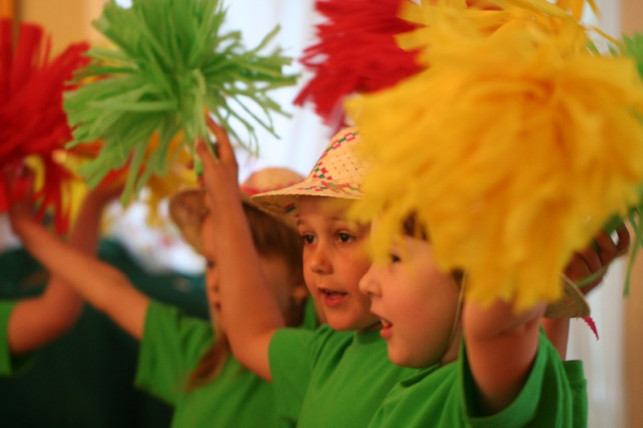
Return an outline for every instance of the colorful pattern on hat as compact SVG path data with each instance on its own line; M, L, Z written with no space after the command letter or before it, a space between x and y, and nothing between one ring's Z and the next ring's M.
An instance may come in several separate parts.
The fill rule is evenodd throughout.
M261 208L272 213L287 214L296 211L296 200L298 196L321 196L348 199L358 199L362 197L361 185L364 174L367 168L366 163L354 151L354 147L362 140L356 128L346 128L335 135L322 153L305 180L292 186L286 187L280 190L258 194L250 198Z

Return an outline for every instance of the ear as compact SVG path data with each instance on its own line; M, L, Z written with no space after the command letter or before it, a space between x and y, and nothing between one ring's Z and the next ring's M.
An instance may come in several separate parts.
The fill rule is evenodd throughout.
M309 295L308 289L307 288L303 282L300 282L293 287L291 291L291 298L299 304L301 304Z

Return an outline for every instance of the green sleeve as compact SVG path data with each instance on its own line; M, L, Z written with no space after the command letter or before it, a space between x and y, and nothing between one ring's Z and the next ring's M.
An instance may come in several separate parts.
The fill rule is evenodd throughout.
M0 301L0 376L12 376L27 368L33 360L33 353L29 353L19 356L13 356L10 351L8 333L9 319L14 308L18 302L17 300Z
M186 380L193 369L195 369L202 355L213 343L213 332L209 322L198 318L186 316L177 308L157 302L151 300L146 315L143 336L139 350L137 371L135 381L136 386L172 404L176 404L178 398L184 391Z
M543 330L540 333L538 351L524 386L514 401L503 410L491 416L485 417L477 417L476 387L469 369L465 351L461 352L462 374L465 402L465 412L468 424L473 427L489 427L560 426L570 427L575 426L582 416L586 419L586 409L577 409L578 403L583 400L578 396L581 392L578 388L574 389L570 382L569 373L578 379L583 377L582 372L582 366L578 366L566 368L556 350L546 337Z
M578 360L573 360L571 361L565 361L563 364L572 392L574 411L574 428L582 428L587 427L588 422L587 418L588 412L587 383L584 373L583 362Z
M286 421L295 423L298 419L304 396L311 378L313 366L313 353L312 348L316 336L314 330L308 330L292 328L285 328L276 332L270 343L269 356L271 374L273 381L273 386L277 400L278 413Z

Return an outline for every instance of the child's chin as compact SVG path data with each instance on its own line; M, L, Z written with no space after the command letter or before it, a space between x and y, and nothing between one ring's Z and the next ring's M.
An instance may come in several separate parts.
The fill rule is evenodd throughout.
M404 367L415 368L421 368L425 367L423 364L411 358L407 355L400 354L391 349L389 344L388 356L389 354L389 359L393 364Z

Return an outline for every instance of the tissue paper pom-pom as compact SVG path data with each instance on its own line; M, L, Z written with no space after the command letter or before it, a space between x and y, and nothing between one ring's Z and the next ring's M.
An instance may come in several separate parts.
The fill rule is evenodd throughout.
M565 10L570 12L575 19L581 20L582 16L585 6L588 5L595 14L598 14L598 9L596 4L594 0L556 0L556 5Z
M417 29L397 35L397 43L405 50L420 50L415 59L425 69L431 65L427 55L430 55L431 38L438 32L442 31L439 37L447 39L458 36L456 31L449 35L450 27L436 27L433 12L437 2L441 6L451 7L467 17L469 30L488 35L497 31L506 26L538 25L548 32L566 31L565 27L574 26L583 27L575 16L571 14L570 5L563 1L553 4L546 0L469 0L465 2L461 0L439 0L432 2L423 2L419 4L408 2L404 3L400 10L400 17L414 25ZM580 48L586 47L589 42L584 31L577 31L576 41Z
M71 182L76 177L58 161L59 156L65 154L64 146L71 140L71 133L62 104L63 91L68 88L66 84L72 77L74 70L88 62L82 55L89 46L85 43L72 44L56 57L50 58L50 43L41 26L30 23L20 23L18 38L14 45L12 20L0 20L0 167L25 164L36 171L35 198L39 203L38 217L42 218L46 211L52 210L56 232L63 233L68 229L71 201ZM10 195L5 192L4 175L0 175L0 212L5 212L10 202Z
M290 63L290 59L282 56L278 49L269 55L261 55L278 30L273 31L253 50L245 50L242 45L240 32L222 32L225 15L220 0L133 0L131 8L120 7L112 0L105 5L102 15L93 25L117 46L115 50L92 48L88 54L94 61L78 74L79 78L95 77L77 90L66 95L65 107L74 130L74 144L100 139L106 143L99 157L81 170L91 188L112 169L122 167L129 159L132 170L138 171L143 164L150 174L161 174L170 141L180 130L184 131L185 141L192 151L194 138L200 135L207 137L204 113L208 110L235 140L247 142L246 148L256 152L255 126L261 126L274 133L271 117L273 113L285 114L280 107L267 93L272 90L295 83L295 76L284 75L281 68ZM146 184L144 177L132 174L129 178L121 200L126 201ZM157 131L160 138L158 149L148 158L144 157L150 136ZM241 139L237 132L242 127L249 135Z
M316 43L308 47L300 61L313 75L295 99L295 104L303 105L307 102L314 103L315 111L333 128L341 127L344 122L344 114L341 103L346 96L355 93L368 93L392 86L400 80L420 71L414 59L414 53L399 49L394 36L413 29L415 26L401 19L397 15L401 5L410 0L318 0L315 5L317 10L326 20L317 26Z
M631 59L592 55L578 45L580 27L562 24L556 32L549 32L537 24L508 25L491 35L480 33L471 17L442 5L432 9L433 22L426 32L431 45L427 55L431 68L385 91L356 97L347 103L347 110L362 132L366 154L374 165L364 183L365 198L356 205L357 216L365 222L377 215L381 226L373 230L376 251L382 255L408 215L415 214L432 242L437 262L445 271L458 268L468 270L467 299L489 304L494 298L514 299L519 309L541 301L554 301L561 293L559 275L572 253L586 246L611 213L623 213L637 198L637 189L643 178L643 128L637 117L643 112L643 87Z

